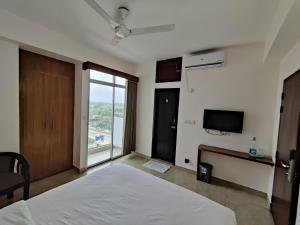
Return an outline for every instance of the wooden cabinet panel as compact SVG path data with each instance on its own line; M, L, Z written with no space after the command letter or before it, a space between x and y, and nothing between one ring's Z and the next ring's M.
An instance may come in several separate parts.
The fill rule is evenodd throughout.
M21 152L28 160L31 167L31 177L33 181L68 169L72 167L73 155L73 131L74 97L74 65L69 63L21 50L20 53L20 95L21 103L20 107L21 119Z
M160 61L157 62L156 67L156 81L157 83L166 82L170 82L181 81L182 60L182 57L178 57L180 58L169 59Z
M46 101L49 108L47 111L48 134L47 145L49 149L49 160L51 165L57 165L50 168L52 174L68 169L72 163L73 158L72 151L65 151L73 145L73 132L68 132L73 129L73 116L69 116L73 114L73 102L69 100L73 98L73 83L71 77L70 77L57 74L55 75L46 76L46 80L49 85L45 88L46 96L47 100Z
M21 131L21 153L26 156L26 159L30 162L31 178L38 178L47 175L43 172L48 168L48 160L49 152L44 139L46 135L46 123L44 115L45 115L44 92L45 81L44 76L37 73L36 72L28 73L25 72L23 77L22 84L23 88L22 95L22 108Z

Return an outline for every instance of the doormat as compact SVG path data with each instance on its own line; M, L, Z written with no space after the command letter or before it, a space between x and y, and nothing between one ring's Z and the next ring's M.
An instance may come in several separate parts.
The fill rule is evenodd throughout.
M164 173L168 171L171 167L171 166L158 162L154 161L151 160L144 164L144 167L148 168L152 170L156 171L160 173Z

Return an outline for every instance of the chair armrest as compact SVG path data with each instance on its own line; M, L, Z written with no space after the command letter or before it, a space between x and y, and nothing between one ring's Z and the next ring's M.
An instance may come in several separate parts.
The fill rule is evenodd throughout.
M30 167L29 164L25 158L21 155L17 153L13 152L0 152L0 157L4 156L5 157L10 157L11 159L11 164L9 173L10 172L14 172L14 166L17 159L17 173L21 173L24 177L25 180L29 181L30 177L29 171ZM20 172L20 168L21 166L21 170Z

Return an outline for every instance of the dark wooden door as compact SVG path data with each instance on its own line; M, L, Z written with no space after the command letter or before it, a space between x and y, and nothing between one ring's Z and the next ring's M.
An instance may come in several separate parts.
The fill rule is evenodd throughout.
M152 150L152 157L157 158L173 163L175 163L176 146L177 128L179 97L180 89L155 89L155 98L154 121L153 135Z
M30 164L31 168L31 177L33 181L63 171L72 167L73 153L73 120L74 98L74 65L69 63L21 50L20 51L20 88L21 138L21 153L26 157Z
M167 59L167 60L158 61L156 67L156 81L157 83L166 82L173 82L180 81L181 79L182 61L182 57L178 57L180 58Z
M280 120L280 124L276 157L276 161L271 208L275 224L278 225L295 225L299 188L299 146L300 129L299 131L300 101L300 72L297 73L286 79L284 82Z

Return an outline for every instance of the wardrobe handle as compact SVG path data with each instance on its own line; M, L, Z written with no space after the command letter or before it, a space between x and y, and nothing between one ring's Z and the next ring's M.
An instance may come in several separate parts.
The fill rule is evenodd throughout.
M176 73L180 73L181 71L181 69L178 69L178 64L177 63L175 64L176 70L175 69Z
M47 123L46 120L44 120L43 125L44 129L48 128L47 127Z
M55 128L54 127L54 122L55 121L51 120L51 129Z

